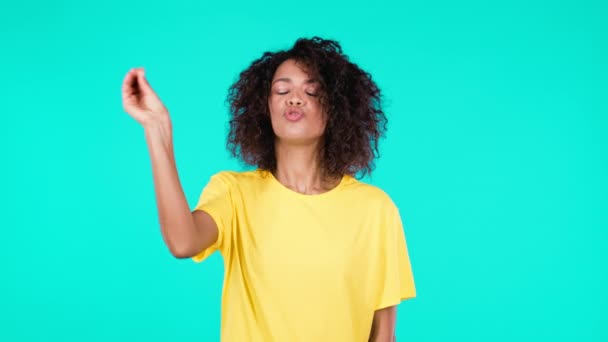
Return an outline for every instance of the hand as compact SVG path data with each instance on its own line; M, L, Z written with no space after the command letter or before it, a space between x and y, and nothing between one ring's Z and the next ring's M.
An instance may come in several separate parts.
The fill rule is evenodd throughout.
M145 77L143 68L131 68L124 78L122 86L122 99L124 110L137 121L144 126L160 120L166 120L169 118L168 111L158 96L151 87Z

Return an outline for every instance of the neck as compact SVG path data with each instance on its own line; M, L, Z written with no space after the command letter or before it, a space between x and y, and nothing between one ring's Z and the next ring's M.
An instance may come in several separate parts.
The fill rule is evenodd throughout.
M305 194L319 194L330 190L338 184L341 179L328 179L324 176L320 166L320 159L321 155L320 150L321 140L310 144L293 145L281 142L277 139L275 143L276 165L275 176L277 180L285 186L297 192Z

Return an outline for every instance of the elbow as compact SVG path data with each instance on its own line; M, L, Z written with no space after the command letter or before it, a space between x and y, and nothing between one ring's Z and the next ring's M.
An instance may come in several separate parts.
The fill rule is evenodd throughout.
M169 248L170 252L175 258L180 259L185 259L190 258L196 255L198 253L188 246L175 246L171 248Z
M205 238L197 232L196 228L180 229L181 230L165 228L163 232L165 243L171 254L176 258L181 259L190 258L198 255L205 245L202 241Z
M167 242L168 249L172 256L178 259L185 259L190 258L194 256L198 253L194 249L189 243L181 243L169 242L168 244Z
M171 255L177 259L185 259L193 257L196 254L193 254L187 251L179 250L174 250L170 249L170 251Z

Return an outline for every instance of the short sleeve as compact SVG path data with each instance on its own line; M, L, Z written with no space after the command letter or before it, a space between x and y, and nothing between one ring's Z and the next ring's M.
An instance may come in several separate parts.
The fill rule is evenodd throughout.
M416 293L412 269L409 257L406 239L400 214L398 208L391 202L384 217L381 229L382 235L380 239L380 248L379 259L377 264L378 276L378 289L376 303L376 310L387 307L397 305L403 300L416 297Z
M221 172L212 176L207 184L202 191L194 211L199 210L205 211L212 217L218 228L218 237L215 243L210 246L191 258L196 262L200 262L204 260L218 249L225 256L229 245L234 210L231 189L231 176L225 172Z

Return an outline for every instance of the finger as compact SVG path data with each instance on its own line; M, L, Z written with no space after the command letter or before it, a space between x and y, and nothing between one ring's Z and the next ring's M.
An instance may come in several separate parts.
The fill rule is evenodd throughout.
M138 91L137 87L138 88L135 69L131 69L125 76L123 80L122 86L121 88L123 96L124 97L135 96Z
M123 78L122 84L122 88L125 89L126 89L126 87L130 86L132 82L132 79L135 75L135 69L133 68L131 68L125 75Z
M156 96L155 92L154 91L145 77L145 72L143 68L141 68L137 70L137 81L144 95L147 95Z
M128 74L125 78L125 83L124 85L125 89L123 92L123 101L129 105L136 105L138 106L142 98L142 97L146 95L145 87L139 79L138 74L138 68L133 68Z

